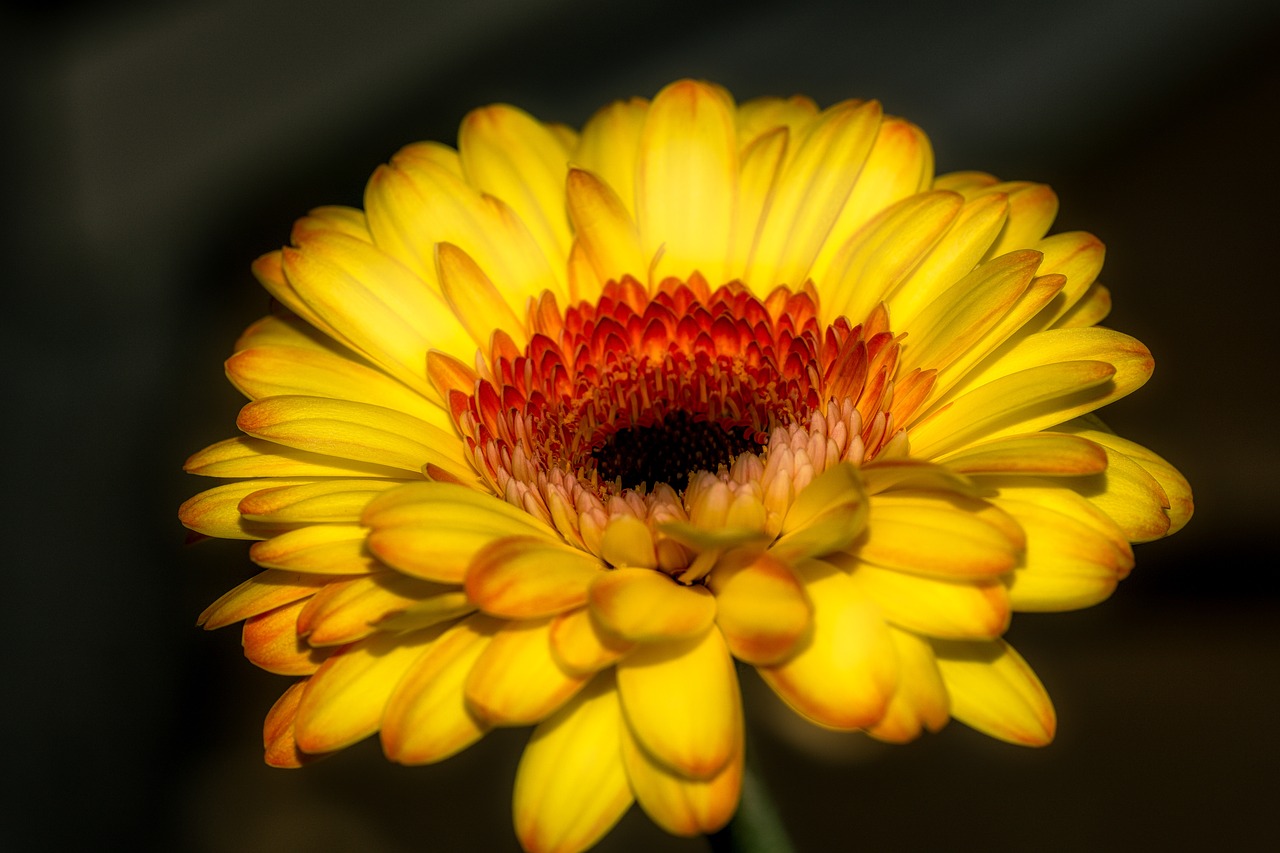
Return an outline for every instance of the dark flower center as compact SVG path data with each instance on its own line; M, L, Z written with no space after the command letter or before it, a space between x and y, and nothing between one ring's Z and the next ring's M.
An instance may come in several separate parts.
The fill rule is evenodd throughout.
M741 452L760 450L761 444L750 437L755 431L747 426L727 427L715 422L696 419L694 414L677 409L651 425L624 427L612 433L603 445L591 451L600 479L607 482L620 478L622 488L636 489L645 484L650 488L663 482L680 492L687 487L690 473L703 470L714 471L721 465L729 465Z

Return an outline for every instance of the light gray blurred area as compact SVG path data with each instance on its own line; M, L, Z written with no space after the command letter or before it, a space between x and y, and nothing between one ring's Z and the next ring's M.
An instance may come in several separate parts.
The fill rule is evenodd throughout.
M874 96L930 133L940 170L976 169L1053 184L1062 200L1058 229L1090 229L1106 242L1115 309L1108 322L1152 347L1158 368L1149 386L1107 411L1113 425L1176 462L1196 487L1198 515L1177 538L1137 548L1138 567L1109 603L1082 613L1016 617L1009 637L1037 669L1059 705L1059 740L1041 751L1004 746L956 725L904 748L796 726L754 677L743 678L753 744L800 851L1067 851L1280 849L1275 812L1280 635L1276 551L1277 286L1275 277L1280 14L1268 0L895 3L605 3L574 0L437 2L300 0L9 4L0 14L0 68L3 72L6 293L6 513L12 549L4 563L6 787L0 845L13 850L113 849L199 851L514 851L509 792L525 731L502 732L435 768L391 766L372 741L300 772L271 771L260 763L260 719L287 682L243 661L235 628L207 635L193 626L204 605L252 571L243 542L184 545L175 507L206 484L179 472L186 454L232 433L239 399L220 374L234 337L267 307L247 264L286 239L293 219L321 203L360 204L365 178L405 142L453 137L469 107L500 100L576 126L609 99L653 93L677 76L713 78L741 97L804 92L822 103ZM703 850L704 841L669 839L634 809L599 851Z

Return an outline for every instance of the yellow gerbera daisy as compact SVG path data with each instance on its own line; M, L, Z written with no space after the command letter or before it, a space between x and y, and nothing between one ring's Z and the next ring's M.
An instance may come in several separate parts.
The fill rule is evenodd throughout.
M1143 385L1153 366L1137 340L1098 326L1111 300L1097 281L1103 245L1085 232L1046 236L1057 207L1048 187L970 172L935 177L927 137L873 101L847 101L821 111L804 97L736 103L715 85L681 80L655 96L608 105L578 133L503 105L476 110L462 122L457 150L429 142L407 146L369 180L363 208L321 207L296 223L290 246L260 258L253 269L280 306L241 337L226 373L250 399L237 420L243 434L196 453L186 470L232 480L186 502L182 522L207 536L258 540L249 553L265 570L222 597L200 617L207 629L244 620L244 652L259 667L300 678L268 713L265 730L267 762L288 767L378 733L388 758L411 765L443 760L498 726L536 726L516 774L515 832L528 851L578 851L595 843L634 801L672 834L710 833L733 816L743 775L743 719L735 661L752 666L794 711L818 724L905 742L954 718L1000 739L1035 745L1053 738L1055 713L1036 675L1002 638L1013 610L1069 610L1102 601L1132 566L1131 544L1175 532L1192 513L1188 483L1158 455L1112 434L1089 413Z

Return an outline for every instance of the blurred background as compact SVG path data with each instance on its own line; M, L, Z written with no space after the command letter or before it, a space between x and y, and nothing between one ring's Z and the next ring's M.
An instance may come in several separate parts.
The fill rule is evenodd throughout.
M6 848L222 851L515 851L508 796L525 731L502 731L456 758L426 769L389 765L371 741L303 771L272 771L260 762L261 717L287 683L244 662L236 629L207 634L193 627L201 608L252 571L242 542L185 546L175 507L207 483L179 472L186 455L232 433L240 400L220 368L237 333L267 308L247 264L286 240L292 220L317 204L359 204L366 176L405 142L454 139L459 119L474 105L507 100L543 118L578 125L609 99L652 94L676 76L701 76L727 85L737 97L805 92L824 105L850 96L875 97L931 134L939 170L976 169L1053 184L1062 199L1057 230L1090 229L1109 245L1105 279L1116 298L1109 324L1139 337L1156 353L1157 371L1146 388L1107 410L1111 424L1177 463L1196 487L1197 515L1181 535L1137 549L1138 567L1110 602L1081 613L1017 617L1009 637L1041 675L1059 707L1059 740L1035 752L999 744L957 725L902 748L777 724L779 704L747 679L752 742L800 851L1280 849L1276 817L1280 629L1275 534L1277 288L1275 278L1280 13L1266 0L1083 0L1073 3L676 2L320 0L26 3L0 11L7 275L4 347L7 445L4 682ZM634 809L599 851L703 850L705 843L667 838Z

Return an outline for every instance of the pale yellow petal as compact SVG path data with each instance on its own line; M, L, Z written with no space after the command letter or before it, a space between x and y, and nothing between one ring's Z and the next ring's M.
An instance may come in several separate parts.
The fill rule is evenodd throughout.
M329 232L297 249L284 249L284 268L287 279L308 307L328 325L342 331L344 341L414 389L429 396L435 393L423 376L426 351L430 348L440 349L466 359L475 351L455 316L420 277L374 246Z
M612 188L629 213L635 215L635 184L637 156L640 140L649 106L648 101L639 97L615 102L599 110L584 126L574 158L574 163L598 176Z
M711 85L685 80L667 86L655 98L647 114L639 145L636 190L636 214L645 258L661 253L653 272L657 282L670 275L685 278L697 270L713 285L723 284L726 257L731 245L737 190L738 162L732 103L724 91Z
M1113 380L1119 374L1116 366L1106 361L1089 359L1061 361L1031 367L999 377L953 399L907 429L913 455L922 458L934 458L980 441L1029 432L1055 425L1105 404L1116 397L1121 386Z
M852 322L861 322L903 282L942 237L961 211L963 199L954 193L938 191L910 196L880 212L843 244L834 256L821 286L824 315L832 319L837 316L848 316Z
M764 221L764 215L770 208L778 177L789 146L788 129L779 127L753 141L742 150L740 158L738 203L736 207L733 229L733 244L728 254L728 265L725 272L726 278L741 280L749 287L754 283L760 296L771 284L763 279L748 277L748 265Z
M639 231L622 201L610 186L594 175L581 169L573 169L569 171L567 187L567 205L577 242L600 281L619 280L626 274L643 280L647 272L648 263L641 253Z
M565 182L569 153L560 138L548 127L515 107L502 104L471 111L463 121L458 134L459 152L464 173L469 181L480 190L505 201L528 227L546 258L554 264L562 264L568 252L570 237L564 206Z
M629 515L622 515L611 520L605 529L601 543L601 555L606 562L615 567L652 568L657 566L656 546L649 526L636 517Z
M187 500L180 506L178 516L183 525L199 533L212 537L230 539L265 539L291 528L291 525L267 524L244 519L239 510L239 506L242 500L253 493L264 489L305 483L310 481L297 479L255 479L224 484L204 491Z
M742 749L743 723L740 693L732 659L719 631L712 627L698 637L639 645L616 665L618 688L627 722L640 745L660 764L690 778L709 779L719 774Z
M950 697L952 717L990 736L1013 743L1030 746L1045 746L1052 740L1056 729L1056 716L1048 694L1032 670L1013 648L1003 641L980 642L932 641L938 665Z
M745 280L761 289L781 284L799 288L808 277L810 268L824 244L857 181L880 126L881 112L878 103L847 102L828 109L805 125L793 140L794 150L779 175L751 254Z
M784 518L780 536L770 550L784 560L830 553L844 548L862 532L867 516L867 497L856 467L849 463L840 463L817 476L798 495Z
M516 776L513 807L515 827L521 846L529 853L578 853L592 846L612 828L634 801L620 755L623 721L612 677L605 673L598 676L567 705L536 728L521 757Z

